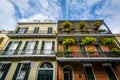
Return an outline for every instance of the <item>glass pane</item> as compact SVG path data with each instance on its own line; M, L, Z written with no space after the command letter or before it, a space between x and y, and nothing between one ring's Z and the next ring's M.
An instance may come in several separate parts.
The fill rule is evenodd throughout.
M67 68L64 68L63 72L64 70L64 80L72 80L73 77L71 68L69 67L65 67Z
M13 42L10 46L7 52L7 54L12 55L15 51L16 50L19 43L20 42Z
M46 41L44 47L43 53L47 55L51 55L52 51L52 41Z
M41 63L40 68L53 68L53 65L51 63L47 62L46 62L42 64Z

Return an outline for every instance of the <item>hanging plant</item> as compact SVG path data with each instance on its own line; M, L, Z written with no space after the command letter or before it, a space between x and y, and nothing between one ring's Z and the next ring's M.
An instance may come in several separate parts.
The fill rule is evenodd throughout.
M72 38L67 38L63 39L62 43L63 47L69 47L67 46L71 45L75 44L75 40Z
M94 25L97 29L101 24L101 22L100 21L96 21L94 24Z
M71 29L73 25L71 22L67 21L63 22L64 31L69 32Z
M115 45L115 40L112 38L104 38L101 43L102 45L107 46Z
M89 48L87 52L91 54L95 53L95 50L93 48Z
M98 31L101 32L105 32L107 30L103 29L99 29Z
M79 29L82 31L86 31L86 23L84 22L80 22L79 25Z
M83 39L81 44L84 45L90 45L95 44L97 40L95 39L97 38L90 37L86 37Z
M110 51L111 56L112 55L116 55L120 54L120 50L116 48L112 48Z

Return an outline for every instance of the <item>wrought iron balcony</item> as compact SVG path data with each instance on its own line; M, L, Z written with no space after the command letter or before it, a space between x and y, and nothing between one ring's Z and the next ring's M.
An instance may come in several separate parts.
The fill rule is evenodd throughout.
M37 37L56 37L56 31L49 32L46 30L41 30L37 32L31 31L33 30L28 30L28 31L21 33L23 32L10 31L8 32L7 36L11 38L19 38L30 37L34 37L32 38Z
M48 57L53 58L51 57L56 58L55 51L53 50L48 49L40 50L41 49L33 50L32 49L26 50L15 50L11 49L13 50L9 50L5 51L5 50L0 51L0 55L1 53L0 58L2 60L7 58L8 59L14 59L18 58L16 59L20 58L23 59L21 58L26 58L30 59L35 58L35 59L40 58L44 58Z

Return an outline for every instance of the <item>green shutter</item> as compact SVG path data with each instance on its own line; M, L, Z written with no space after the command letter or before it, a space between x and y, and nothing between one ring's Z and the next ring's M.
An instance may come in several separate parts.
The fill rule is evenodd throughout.
M18 28L16 32L17 34L19 32L20 28Z
M24 33L27 33L28 28L26 28Z
M30 71L30 67L31 63L28 63L27 67L26 65L27 69L26 67L26 71L25 75L24 80L28 80L29 73Z
M21 46L22 41L19 41L18 45L13 55L16 55L19 50L20 44Z
M43 52L45 41L42 41L41 52L42 55L43 53Z
M18 63L18 64L14 73L12 80L16 80L18 74L21 64L22 63Z
M54 50L55 46L55 41L52 41L52 54L54 54L55 48Z
M12 41L9 41L9 42L4 51L2 54L2 55L6 55L6 54L8 50L11 45Z
M40 41L36 41L33 54L36 54L37 50L38 42Z
M12 63L7 63L9 64L5 64L7 65L3 67L6 67L4 68L4 72L0 80L4 80L10 68L11 64ZM4 63L3 62L3 64L4 64Z
M22 54L25 54L26 49L28 44L28 42L27 40L23 49Z

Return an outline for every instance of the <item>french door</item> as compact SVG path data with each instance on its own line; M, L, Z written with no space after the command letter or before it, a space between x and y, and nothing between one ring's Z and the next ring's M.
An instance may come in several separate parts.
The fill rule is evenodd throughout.
M30 55L34 53L34 49L35 47L36 41L29 41L26 48L25 53L25 54Z
M52 53L52 41L45 41L43 52L45 55L51 55Z
M39 70L37 80L53 80L53 70Z
M26 29L27 28L20 28L18 32L19 33L25 33Z
M12 43L9 48L7 52L8 56L9 55L15 54L14 53L18 46L19 42L12 42Z

